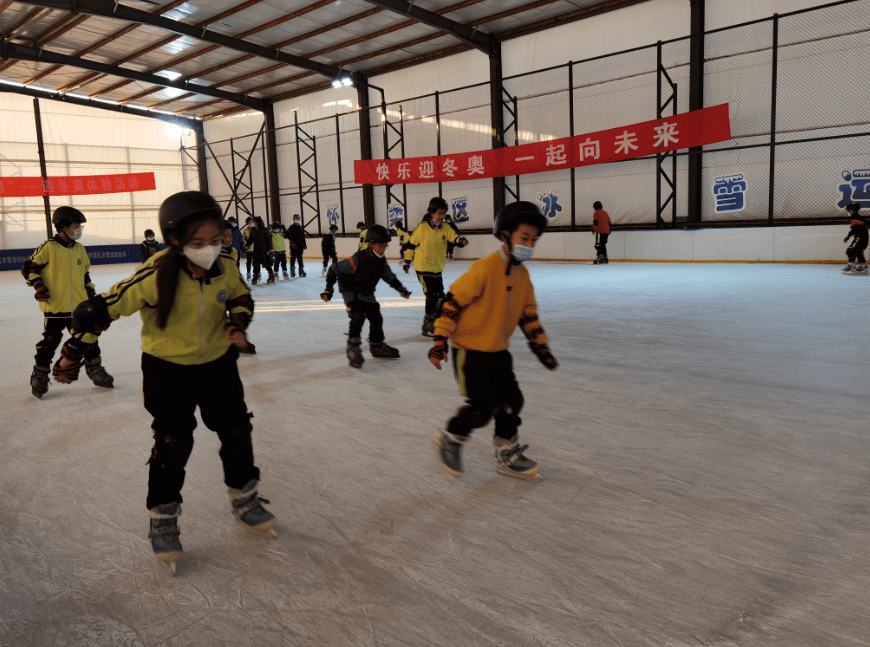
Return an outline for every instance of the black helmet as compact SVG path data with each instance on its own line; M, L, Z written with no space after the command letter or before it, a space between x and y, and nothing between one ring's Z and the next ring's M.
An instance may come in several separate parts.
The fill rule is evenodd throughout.
M86 219L82 212L73 207L67 206L63 206L56 209L52 216L52 223L58 231L63 228L75 223L85 223Z
M276 221L271 224L271 228L280 228L282 227L282 223Z
M144 233L145 237L153 237L155 236L155 232L154 231L150 229L146 229Z
M182 221L192 216L207 213L216 220L220 220L222 216L222 210L215 200L208 194L196 191L184 191L172 195L163 201L159 210L159 222L163 239L168 242L170 234L177 229Z
M338 226L334 224L331 224L329 228L330 231L338 231Z
M391 242L391 236L388 230L384 226L375 224L367 229L364 241L368 243L385 244Z
M528 224L538 228L539 235L543 234L547 224L547 220L536 204L524 201L518 201L504 206L497 214L494 223L493 234L497 239L502 231L511 234L517 229L520 224Z
M598 210L603 209L603 206L601 202L599 201L597 201L593 203L593 209Z
M859 211L861 207L859 204L855 203L851 203L846 206L846 210L849 211Z
M449 207L448 203L442 197L436 196L431 199L427 208L427 214L433 214L439 210L444 210L446 211Z
M365 223L361 221L359 221L356 226L357 229L364 229L365 227Z

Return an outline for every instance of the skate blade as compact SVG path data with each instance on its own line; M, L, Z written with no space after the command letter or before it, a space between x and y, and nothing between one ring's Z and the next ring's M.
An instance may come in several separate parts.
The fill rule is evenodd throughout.
M440 456L440 446L437 435L432 442L433 449L435 450L438 463L444 472L446 477L449 482L453 483L457 478L461 478L463 474L454 470L441 461Z
M275 522L275 518L257 527L253 527L246 524L237 518L236 520L237 525L248 532L265 538L272 539L277 537L277 533L274 528Z
M173 551L171 552L162 554L157 556L158 561L162 564L166 566L172 576L174 576L176 571L176 562L181 558L183 553L180 551Z
M520 473L512 471L510 469L497 466L497 473L506 476L532 482L540 482L543 480L542 476L538 473L537 468L532 472Z

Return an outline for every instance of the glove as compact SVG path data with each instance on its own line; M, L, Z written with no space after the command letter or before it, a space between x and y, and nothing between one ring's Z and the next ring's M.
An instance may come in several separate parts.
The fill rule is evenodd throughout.
M59 383L66 384L70 384L78 379L79 372L84 362L83 356L72 353L69 349L67 343L62 348L61 357L55 364L52 371L55 380Z
M402 288L399 292L400 296L408 300L412 293L406 289Z
M33 285L36 291L34 297L38 301L47 303L50 299L50 294L48 290L42 281L36 281Z
M428 355L430 362L439 370L441 370L440 362L443 361L446 363L448 362L448 349L447 338L443 336L435 336L433 347L429 350Z
M538 344L533 342L529 342L529 346L532 352L536 355L539 360L547 369L552 371L556 369L559 364L551 354L547 345L545 344Z
M233 344L240 348L247 346L247 337L246 339L244 320L238 315L230 314L229 318L225 323L225 336L233 342Z
M409 272L410 266L411 265L409 261L405 260L404 262L403 260L403 269L406 274L410 273Z
M846 238L845 237L843 241L844 243L847 242L849 239L848 235Z
M321 298L324 302L328 302L332 299L333 293L334 292L328 290L321 293Z
M468 245L468 241L466 238L462 237L460 238L459 238L455 244L459 247L462 248Z

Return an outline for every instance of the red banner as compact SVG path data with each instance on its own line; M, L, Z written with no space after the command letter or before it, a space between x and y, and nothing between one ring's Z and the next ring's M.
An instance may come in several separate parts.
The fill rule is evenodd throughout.
M641 123L583 135L529 144L465 153L427 157L381 160L355 160L355 182L359 184L410 184L443 182L522 175L644 157L666 152L731 140L728 103L717 106Z
M0 197L40 197L45 195L54 196L87 195L134 192L156 190L154 172L141 173L87 176L49 177L44 182L42 177L0 178Z

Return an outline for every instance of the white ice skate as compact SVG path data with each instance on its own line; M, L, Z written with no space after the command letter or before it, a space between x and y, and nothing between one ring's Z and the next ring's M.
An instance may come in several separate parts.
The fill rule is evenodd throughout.
M274 529L275 521L275 516L263 507L262 503L270 503L267 499L258 496L258 481L253 479L245 485L243 489L227 488L231 501L233 515L241 528L269 538L278 537Z
M524 456L523 452L528 449L528 445L518 445L518 435L509 440L494 435L496 471L500 474L530 481L542 481L538 465L534 460Z
M168 504L159 505L149 510L150 516L150 531L148 536L151 540L152 550L160 562L166 565L173 577L176 569L176 562L183 556L183 549L179 539L180 532L177 523L178 517L181 513L180 503L173 502Z

